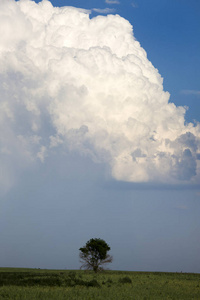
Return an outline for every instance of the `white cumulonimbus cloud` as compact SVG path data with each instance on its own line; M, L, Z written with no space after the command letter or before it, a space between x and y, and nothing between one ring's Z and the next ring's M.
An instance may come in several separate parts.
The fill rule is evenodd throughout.
M13 168L20 170L32 165L37 160L44 162L47 156L60 147L69 151L77 151L81 154L90 156L93 161L107 164L110 168L112 176L117 180L133 182L146 182L150 181L174 183L183 182L198 182L200 174L200 124L185 123L184 116L186 109L169 102L169 93L163 90L163 79L148 59L145 51L134 37L131 23L117 15L100 16L90 19L88 11L71 7L55 8L49 1L45 0L38 4L29 0L0 0L0 122L1 126L0 145L0 154L2 173L0 180L2 186L10 186L15 176Z

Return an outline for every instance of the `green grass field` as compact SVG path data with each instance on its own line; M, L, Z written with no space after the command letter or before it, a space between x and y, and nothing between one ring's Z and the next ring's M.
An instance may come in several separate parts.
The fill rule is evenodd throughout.
M37 299L47 300L51 299L60 300L66 299L71 300L81 299L82 300L103 300L107 299L111 300L148 299L163 299L200 299L200 274L145 272L106 271L96 274L89 272L82 271L56 270L22 269L0 268L0 299L23 300L39 300Z

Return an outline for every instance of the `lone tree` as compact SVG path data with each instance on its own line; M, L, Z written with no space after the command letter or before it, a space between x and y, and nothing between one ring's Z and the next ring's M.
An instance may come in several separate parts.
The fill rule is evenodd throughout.
M110 250L109 246L104 240L95 238L96 239L91 239L87 242L85 246L79 249L80 251L80 260L82 264L81 268L83 268L87 270L92 270L95 272L97 272L103 269L102 265L113 262L112 261L112 256L106 253Z

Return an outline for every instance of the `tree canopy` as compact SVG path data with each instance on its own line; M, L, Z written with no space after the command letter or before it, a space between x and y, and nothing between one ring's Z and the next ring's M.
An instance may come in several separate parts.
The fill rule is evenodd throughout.
M110 249L109 245L103 240L98 238L94 238L96 239L91 239L87 242L85 246L79 249L80 251L80 257L82 265L81 268L83 268L89 270L93 270L94 272L98 272L98 271L103 269L103 265L112 262L112 256L111 256L107 253Z

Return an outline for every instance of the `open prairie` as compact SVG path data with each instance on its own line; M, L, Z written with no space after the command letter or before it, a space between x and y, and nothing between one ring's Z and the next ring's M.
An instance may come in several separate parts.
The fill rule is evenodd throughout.
M96 300L107 299L111 300L147 299L188 299L200 299L200 274L180 273L141 272L110 271L106 271L96 274L90 271L52 270L30 269L0 268L0 299L25 300L36 300L40 299L45 300L50 299L61 300L66 299L75 300L79 299L84 300L94 299Z

